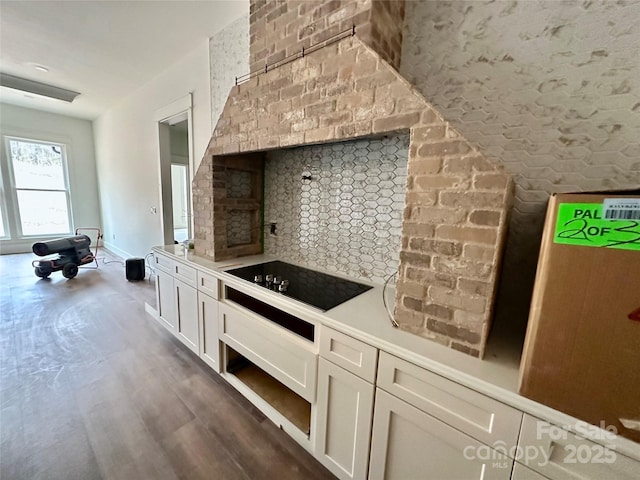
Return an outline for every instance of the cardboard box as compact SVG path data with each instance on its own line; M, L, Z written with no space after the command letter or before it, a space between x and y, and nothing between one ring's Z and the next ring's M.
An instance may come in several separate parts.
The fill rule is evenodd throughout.
M626 192L558 194L551 197L549 201L520 372L520 394L597 426L615 428L620 435L640 442L640 190Z

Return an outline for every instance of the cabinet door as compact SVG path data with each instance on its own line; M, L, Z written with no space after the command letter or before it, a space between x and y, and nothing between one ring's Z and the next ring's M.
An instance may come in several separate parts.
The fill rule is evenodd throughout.
M220 355L218 331L218 302L208 295L198 292L199 316L200 340L199 354L202 360L217 372L220 373Z
M177 316L177 323L175 333L178 338L189 348L197 354L199 353L198 301L196 289L179 280L174 278L175 301Z
M369 480L406 480L432 478L442 480L509 479L513 463L511 459L397 398L377 388L372 438Z
M316 447L316 457L333 473L340 479L366 479L373 407L374 387L375 386L320 357L318 371L318 390L317 405L318 413Z
M484 395L462 386L450 380L385 352L380 352L377 386L387 392L403 400L417 408L485 444L503 448L512 455L516 448L522 417L522 412Z
M567 479L584 480L614 479L619 480L637 480L640 476L640 462L618 453L613 445L608 445L605 439L603 445L596 443L529 415L525 413L518 445L521 456L517 459L526 466L552 480L563 480ZM611 434L602 430L603 434Z
M176 324L175 297L174 292L173 277L162 270L156 270L156 277L157 299L158 313L161 324L171 331L174 332Z

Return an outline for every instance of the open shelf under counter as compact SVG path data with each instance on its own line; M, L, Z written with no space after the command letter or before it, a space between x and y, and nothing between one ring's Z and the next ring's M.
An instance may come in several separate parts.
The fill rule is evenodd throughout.
M226 372L233 375L271 406L291 422L294 426L307 435L310 433L311 415L311 404L278 381L251 362L247 361L246 364L231 372Z

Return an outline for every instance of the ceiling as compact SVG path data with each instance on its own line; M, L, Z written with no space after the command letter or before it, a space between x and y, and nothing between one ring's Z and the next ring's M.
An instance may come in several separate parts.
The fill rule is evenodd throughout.
M103 1L11 1L1 0L0 5L0 70L5 73L75 91L82 93L71 103L38 96L0 87L1 102L87 119L94 119L115 103L155 77L235 19L248 12L248 0ZM50 69L46 73L35 69L36 64Z

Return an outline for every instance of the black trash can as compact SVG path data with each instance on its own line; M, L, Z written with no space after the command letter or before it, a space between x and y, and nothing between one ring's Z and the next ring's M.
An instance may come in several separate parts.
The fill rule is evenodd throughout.
M142 258L131 258L126 260L125 264L126 270L126 279L129 281L139 281L145 279L145 260Z

